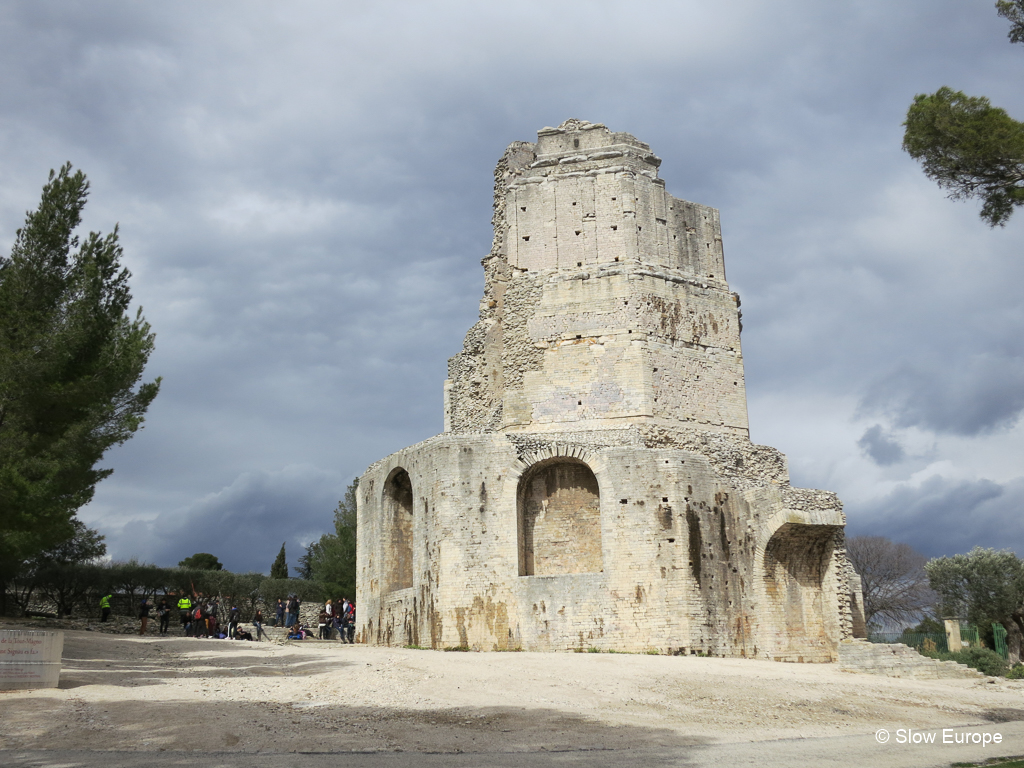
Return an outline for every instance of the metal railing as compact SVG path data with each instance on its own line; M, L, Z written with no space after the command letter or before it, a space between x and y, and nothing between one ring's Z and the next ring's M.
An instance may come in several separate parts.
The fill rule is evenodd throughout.
M868 640L874 643L897 644L904 644L919 651L934 652L948 652L948 643L945 633L918 633L908 629L901 632L877 632L869 633ZM980 637L978 628L965 622L960 622L960 629L961 641L963 648L975 648L986 647ZM1002 633L1002 651L999 646L1000 640L996 639L996 650L1006 658L1005 631L1001 626L994 624L993 628L998 626Z
M993 622L992 626L994 643L994 650L998 653L1005 659L1009 659L1008 647L1006 642L1007 630L1001 624Z

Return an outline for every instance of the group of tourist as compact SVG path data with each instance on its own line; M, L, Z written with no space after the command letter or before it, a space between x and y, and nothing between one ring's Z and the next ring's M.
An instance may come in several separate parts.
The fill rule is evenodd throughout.
M318 640L332 640L336 631L340 641L354 644L355 626L355 603L347 598L343 598L335 602L329 599L322 605L318 614ZM286 603L278 600L278 615L285 615L284 625L288 630L288 639L305 639L314 637L312 630L298 621L298 607L292 613L292 603L293 597Z
M241 610L233 601L227 610L223 611L218 599L213 596L205 599L201 592L196 592L190 597L183 592L176 603L184 636L205 638L250 640L260 640L267 635L263 630L262 612L257 609L251 622L258 635L254 638L250 632L240 629ZM171 610L163 598L157 614L163 616L161 611L165 610L168 618ZM221 623L226 619L226 627Z
M328 599L318 615L319 630L321 639L332 639L334 630L338 631L341 640L350 644L354 644L356 602L344 598L335 603Z
M267 637L263 627L264 621L262 609L257 608L251 621L256 635L239 628L241 610L232 602L225 614L216 596L205 598L201 592L195 592L190 596L183 592L176 603L183 634L188 637L224 639L257 640ZM354 645L355 623L355 602L343 597L336 603L329 598L321 607L318 617L319 639L332 639L336 630L340 640ZM279 598L275 608L275 624L288 629L288 639L305 639L313 636L312 631L299 621L300 601L297 596L291 595L286 600ZM155 608L160 624L159 635L167 635L173 610L165 596ZM148 597L143 596L139 605L140 635L145 635L153 606ZM111 595L101 598L102 621L106 620L110 610L109 603ZM222 625L222 619L227 619L226 627Z

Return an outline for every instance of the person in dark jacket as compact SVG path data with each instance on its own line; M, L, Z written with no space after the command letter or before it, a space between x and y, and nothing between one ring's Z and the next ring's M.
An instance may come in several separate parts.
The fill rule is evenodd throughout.
M150 617L151 605L147 597L144 595L140 603L138 616L141 623L139 634L140 636L145 634L147 630L148 622Z
M171 610L166 597L163 597L157 607L157 615L159 619L159 635L165 635L168 633Z
M262 610L257 608L252 620L253 625L257 631L256 641L260 641L262 637L267 637L268 641L269 638L263 629L263 617Z
M354 644L355 622L355 611L356 609L354 601L349 604L349 609L345 615L345 628L348 644Z

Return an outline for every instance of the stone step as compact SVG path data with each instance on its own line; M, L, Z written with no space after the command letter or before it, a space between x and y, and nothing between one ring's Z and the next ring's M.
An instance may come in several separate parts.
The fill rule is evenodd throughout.
M865 640L851 640L840 643L839 654L840 667L845 671L861 672L895 677L929 679L951 678L972 679L984 679L985 675L965 665L952 661L941 661L923 656L911 647L901 644L883 644L871 643Z

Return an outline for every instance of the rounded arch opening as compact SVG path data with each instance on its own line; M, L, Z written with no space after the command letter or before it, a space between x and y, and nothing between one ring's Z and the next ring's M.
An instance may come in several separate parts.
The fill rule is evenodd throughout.
M601 532L600 493L597 478L589 466L580 460L568 457L557 457L534 464L520 478L517 494L519 553L519 575L526 576L601 572L603 568Z
M386 583L388 592L413 587L413 492L410 476L404 468L399 467L392 470L384 484L382 509L384 513L385 539L388 543L388 550L385 556Z
M785 523L772 536L765 546L763 560L765 592L770 602L776 609L772 614L776 625L774 629L780 643L771 653L776 658L783 660L810 661L832 661L835 653L833 635L826 623L832 609L828 606L826 582L836 545L838 526Z

